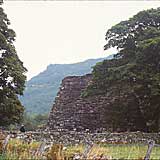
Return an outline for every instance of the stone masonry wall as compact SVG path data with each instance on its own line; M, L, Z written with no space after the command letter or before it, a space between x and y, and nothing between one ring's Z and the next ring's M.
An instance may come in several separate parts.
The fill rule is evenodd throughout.
M55 102L50 113L48 124L50 130L57 131L72 131L70 130L81 131L88 130L93 132L102 131L106 124L105 123L105 118L104 114L105 110L105 105L107 105L107 97L101 97L83 98L82 99L81 94L83 91L91 81L92 80L92 76L93 75L90 74L83 76L70 76L63 79L61 86L56 98L55 97Z
M52 143L58 144L56 143L61 143L66 146L69 145L81 144L96 143L103 142L101 143L118 144L140 144L138 145L144 144L148 144L148 141L153 140L154 140L156 144L160 144L160 133L153 133L133 132L113 133L106 132L102 133L95 133L77 132L73 131L67 132L58 132L42 131L34 132L32 131L24 133L15 132L3 131L4 138L8 136L6 135L11 135L12 138L25 139L26 141L29 140L28 137L36 141L45 142L48 144L54 144ZM1 134L1 130L0 132Z

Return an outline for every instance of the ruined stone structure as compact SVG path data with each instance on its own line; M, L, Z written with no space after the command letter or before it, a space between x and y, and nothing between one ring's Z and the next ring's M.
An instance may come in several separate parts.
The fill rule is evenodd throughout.
M81 131L88 130L94 132L98 131L102 131L106 124L105 123L105 118L104 114L105 112L104 108L107 103L106 97L102 97L82 98L81 95L84 90L91 81L93 75L89 74L88 75L82 76L70 76L63 79L61 86L56 98L51 112L50 113L48 124L50 130L57 131L70 131L72 130L77 131Z
M83 131L83 132L87 130L93 133L106 131L117 132L132 131L130 132L141 131L146 131L143 122L143 118L137 109L136 110L134 106L130 106L128 114L127 113L122 117L126 117L123 119L118 119L120 122L118 127L115 127L112 119L114 120L113 112L116 112L112 109L113 105L117 111L115 115L117 116L119 114L119 110L124 108L120 106L121 102L126 104L129 100L126 95L118 95L114 94L98 95L92 96L85 98L81 96L81 95L86 88L92 81L92 76L93 75L89 74L84 76L70 76L63 79L60 90L55 100L55 103L50 114L48 124L50 130L57 131ZM120 103L119 98L121 101Z

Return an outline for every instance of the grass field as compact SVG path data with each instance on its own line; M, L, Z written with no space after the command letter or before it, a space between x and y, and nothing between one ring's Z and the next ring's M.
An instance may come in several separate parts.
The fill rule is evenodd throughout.
M130 160L137 159L144 159L147 150L147 146L146 145L138 144L103 144L99 145L100 144L93 146L93 147L90 151L88 156L88 159L94 159L92 158L96 156L95 155L99 157L99 156L103 155L107 157L109 158L107 159L132 159ZM72 157L75 153L80 153L80 154L84 151L84 147L81 145L79 146L71 146L66 149L65 153L68 157ZM160 147L154 147L152 151L151 157L149 158L153 159L157 159L156 160L160 159Z
M33 142L29 144L27 143L23 143L25 142L18 139L11 139L8 144L6 148L6 150L2 155L1 153L0 160L4 159L11 160L16 159L14 160L21 159L36 159L41 157L34 156L33 153L37 151L35 150L39 147L40 143L38 142Z
M132 159L130 160L136 159L143 160L147 150L147 145L139 144L108 144L102 143L104 144L95 144L90 150L87 155L87 159L92 159L96 157L101 157L103 156L108 158L109 159ZM29 144L28 144L23 141L15 139L11 139L13 140L10 140L8 146L7 144L6 152L0 155L0 160L4 160L5 159L9 160L16 159L41 159L45 157L38 157L35 153L40 144L39 142L33 142ZM75 154L78 155L82 155L85 149L85 146L81 144L82 145L64 147L62 153L63 157L72 158ZM160 147L154 147L152 151L151 158L152 159L156 159L154 160L160 159ZM47 155L47 151L45 154Z

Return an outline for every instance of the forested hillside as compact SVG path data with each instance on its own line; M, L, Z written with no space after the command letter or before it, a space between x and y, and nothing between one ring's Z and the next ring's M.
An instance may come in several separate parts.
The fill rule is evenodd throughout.
M55 97L57 93L61 82L64 77L69 76L83 75L91 72L92 68L96 63L101 61L105 59L110 59L113 57L112 55L105 58L94 59L90 59L83 62L71 64L50 64L45 71L34 77L26 83L26 90L25 88L24 96L21 96L20 99L23 105L24 105L27 112L36 113L36 114L41 113L48 113L53 104L54 100Z
M160 130L160 8L157 9L152 9L140 12L136 15L126 21L123 21L109 29L106 34L106 42L105 49L112 47L116 47L119 51L112 60L105 60L94 67L93 74L93 83L89 86L84 95L86 96L101 95L109 96L112 100L108 102L109 106L106 110L106 117L107 125L115 130L120 127L122 131L133 130L141 130L145 131L156 132Z

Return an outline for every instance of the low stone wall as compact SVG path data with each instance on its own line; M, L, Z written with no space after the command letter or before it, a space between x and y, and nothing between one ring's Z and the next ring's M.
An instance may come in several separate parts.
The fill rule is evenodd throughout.
M38 141L47 141L45 142L49 144L54 143L61 143L64 145L73 145L77 144L98 143L104 143L123 144L129 144L136 143L143 144L147 144L149 140L153 140L158 144L160 144L160 133L148 133L136 132L114 133L110 133L106 132L102 133L92 133L82 132L84 133L78 132L57 132L42 131L38 132L27 132L24 134L16 132L12 132L12 133L7 132L7 134L11 134L13 138L20 138L28 140L28 136L31 139Z

